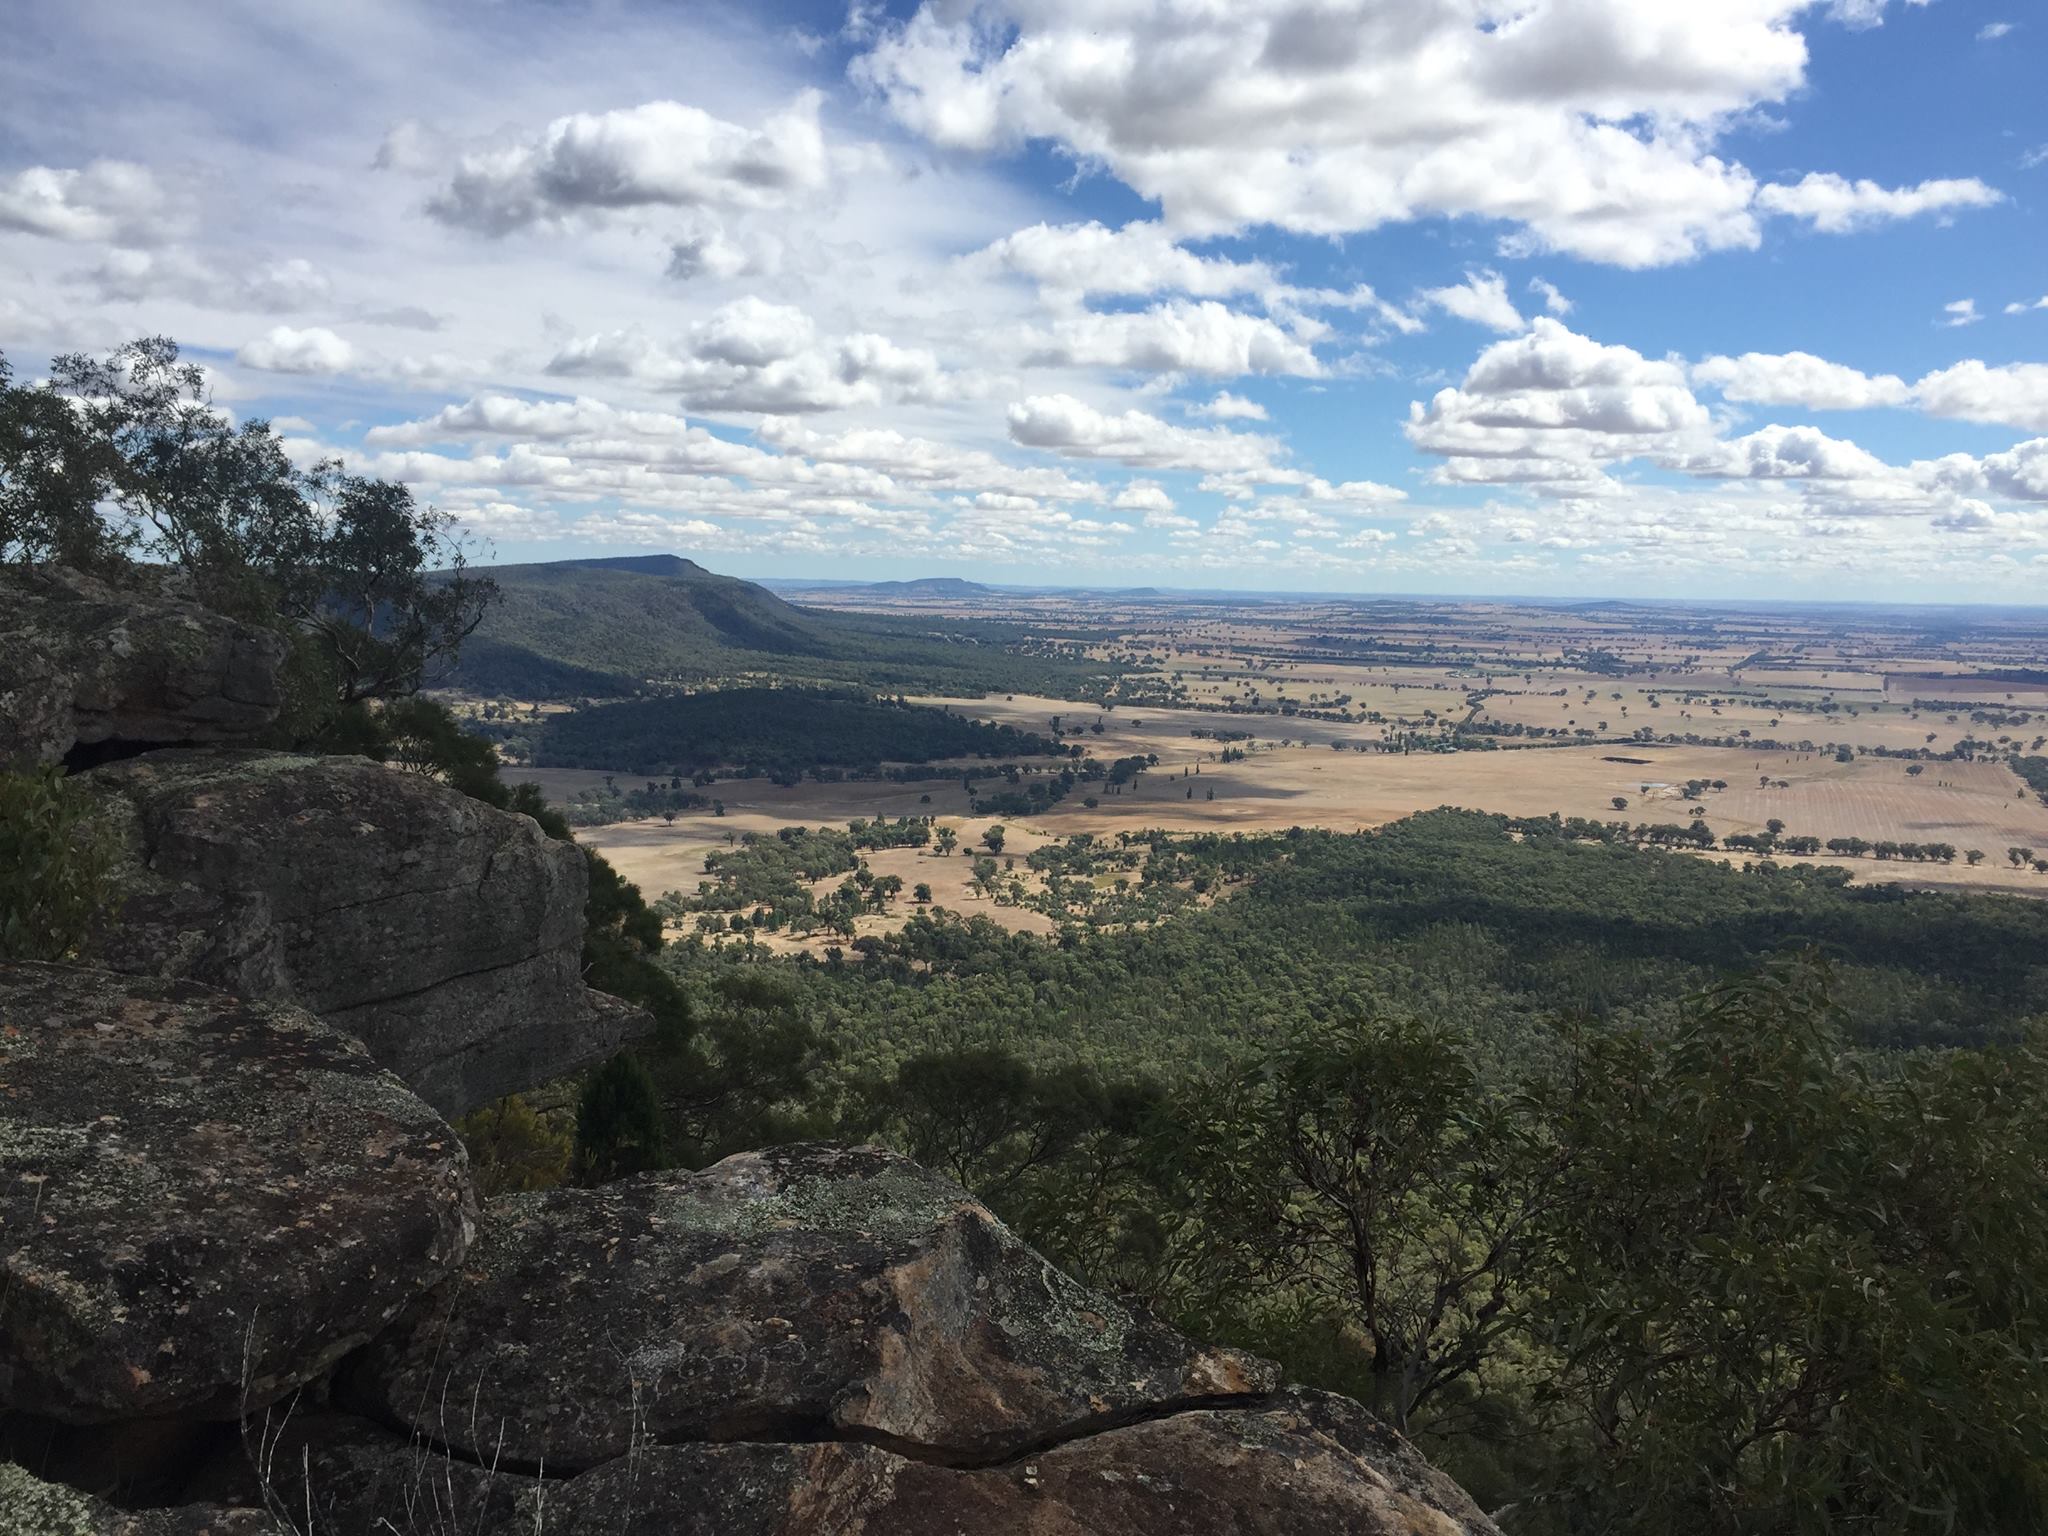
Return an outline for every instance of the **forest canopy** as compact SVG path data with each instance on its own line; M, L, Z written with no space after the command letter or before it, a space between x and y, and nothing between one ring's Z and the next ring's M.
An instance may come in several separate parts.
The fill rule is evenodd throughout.
M777 1111L792 1127L890 1142L953 1174L1059 1263L1101 1286L1141 1296L1185 1329L1271 1354L1298 1380L1357 1396L1413 1435L1518 1535L2048 1529L2033 1471L2048 1453L2048 1254L2046 1250L2048 903L1847 886L1838 872L1793 865L1741 869L1468 811L1440 810L1361 835L1147 836L1131 841L1141 883L1222 894L1139 926L1071 926L1054 942L945 912L915 915L897 935L856 940L857 960L672 943L665 963L708 1012L740 980L781 988L781 1013L816 1030L819 1056Z
M719 965L772 963L792 976L810 1016L831 1019L848 1070L884 1070L920 1051L1000 1042L1044 1064L1082 1061L1117 1070L1222 1061L1241 1049L1261 1048L1307 1023L1391 1008L1431 1018L1470 1037L1490 1076L1517 1077L1549 1050L1546 1019L1570 1012L1655 1031L1671 1026L1683 998L1795 946L1816 946L1834 965L1833 988L1856 1044L1898 1051L2016 1039L2027 1020L2048 1018L2048 903L2012 897L1903 892L1891 886L1849 886L1827 869L1788 863L1757 874L1663 850L1520 834L1500 815L1442 809L1361 836L1303 829L1269 836L1196 835L1151 840L1136 889L1164 882L1227 893L1154 926L1071 933L1057 944L954 913L913 916L899 934L867 940L858 966L678 953L674 962L694 974Z
M1048 756L1063 752L1050 738L929 707L912 705L851 690L742 688L610 703L551 716L538 735L534 758L540 766L616 770L638 775L670 775L724 769L787 775L822 767L859 768L888 762L921 764L943 759Z

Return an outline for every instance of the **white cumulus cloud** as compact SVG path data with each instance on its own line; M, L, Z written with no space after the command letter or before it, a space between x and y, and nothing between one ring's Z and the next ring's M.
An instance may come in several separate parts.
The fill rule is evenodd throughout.
M278 326L241 347L236 354L238 362L263 371L307 375L331 375L347 370L355 359L354 348L332 330L316 326L298 329L287 326Z
M1113 228L1092 222L1056 226L1043 223L1010 233L963 260L968 267L998 270L1026 278L1045 289L1078 297L1093 295L1145 295L1170 291L1211 298L1270 292L1279 282L1268 264L1202 256L1185 249L1160 223L1140 221Z
M957 382L929 349L899 345L887 337L863 332L835 338L822 336L806 311L749 295L717 308L673 340L659 339L635 327L575 337L557 350L547 367L554 376L627 379L647 388L674 391L691 409L780 414L835 410L892 402L934 400L955 392Z
M1101 367L1162 373L1183 372L1226 377L1257 373L1317 377L1323 369L1313 350L1267 318L1233 311L1214 301L1171 301L1136 312L1079 312L1055 321L1049 331L1032 338L1023 360L1030 366Z
M1779 354L1745 353L1737 357L1712 355L1692 367L1693 380L1717 388L1726 399L1739 402L1775 405L1797 405L1816 410L1853 410L1904 404L1910 394L1904 380L1890 374L1873 376L1801 351Z
M1496 272L1469 273L1462 284L1424 290L1420 296L1422 302L1465 320L1505 334L1518 334L1527 328L1527 321L1507 296L1505 279Z
M1430 215L1474 215L1515 225L1514 245L1640 268L1758 244L1754 176L1712 151L1719 132L1737 114L1786 99L1805 84L1804 0L1707 0L1680 6L1630 0L1563 0L1488 11L1483 27L1466 0L1246 0L1195 6L1179 0L929 0L904 22L878 25L851 70L903 125L944 147L984 152L1047 140L1158 202L1176 233L1219 233L1268 224L1310 234L1337 234ZM1837 1L1841 20L1874 21L1883 0Z
M1249 420L1264 421L1270 418L1267 409L1256 401L1221 390L1207 402L1192 405L1188 407L1190 414L1206 417L1215 420Z
M1912 388L1913 400L1920 410L1934 416L2048 432L2048 364L2021 364L1990 366L1980 360L1968 360L1924 376Z
M1269 479L1281 450L1276 439L1217 428L1181 428L1139 410L1109 414L1067 394L1033 396L1009 406L1008 423L1011 440L1023 446L1046 449L1068 457L1108 460L1138 468L1191 470Z
M158 235L166 198L151 170L129 161L102 159L80 168L29 167L0 179L0 228L62 240L147 244Z
M1832 173L1810 173L1796 183L1766 185L1757 194L1757 205L1769 213L1807 219L1819 233L1846 233L1887 222L1965 209L1989 207L2003 201L2005 195L1976 178L1928 180L1915 185L1888 188L1868 179L1852 181Z
M557 118L533 137L463 155L427 207L438 219L497 235L531 225L564 220L574 215L655 206L679 208L753 208L787 206L826 187L834 165L818 118L822 95L810 90L756 128L730 122L683 102L664 100L601 113L579 113Z
M1594 476L1604 462L1672 449L1672 444L1711 435L1711 416L1691 392L1682 364L1650 359L1625 346L1604 345L1576 333L1552 317L1538 317L1525 336L1492 344L1480 354L1459 386L1439 391L1427 405L1413 403L1406 433L1419 449L1446 458L1449 477L1465 481L1585 479Z

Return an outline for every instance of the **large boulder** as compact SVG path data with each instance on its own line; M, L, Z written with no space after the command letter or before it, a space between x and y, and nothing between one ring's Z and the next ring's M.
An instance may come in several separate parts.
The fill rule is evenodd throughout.
M152 746L252 741L276 718L282 699L279 675L286 651L282 637L174 597L122 590L75 572L49 569L0 575L0 655L7 657L0 685L0 761L50 762Z
M17 1465L0 1461L0 1536L287 1536L286 1529L262 1509L195 1505L137 1511L124 1510L69 1487L41 1481Z
M1037 1536L1498 1536L1497 1528L1459 1487L1355 1402L1296 1390L1225 1407L1195 1408L1093 1433L977 1468L944 1466L863 1442L835 1441L649 1445L562 1481L451 1458L367 1421L327 1416L294 1421L269 1456L273 1495L285 1508L310 1510L318 1536L382 1536L388 1529L457 1529L480 1536L520 1536L540 1528L552 1536L953 1536L1021 1532ZM247 1462L242 1459L206 1494L253 1497Z
M599 1188L516 1195L493 1201L462 1275L417 1309L352 1367L346 1384L384 1418L470 1457L561 1470L593 1467L645 1442L850 1437L953 1463L1003 1456L1145 1415L1264 1393L1276 1380L1269 1365L1234 1351L1199 1347L1141 1313L1073 1282L1024 1245L958 1186L884 1150L809 1145L734 1156L702 1172L650 1174Z
M458 1265L474 1230L475 1204L463 1148L446 1123L353 1040L299 1009L247 1002L190 982L140 979L79 966L0 965L0 1409L79 1425L177 1415L226 1418L269 1403L323 1374Z
M1250 1406L1189 1411L1095 1434L983 1469L949 1468L860 1444L657 1447L573 1479L561 1490L534 1490L523 1514L543 1495L550 1531L562 1536L954 1536L1028 1531L1033 1536L1498 1536L1497 1528L1458 1486L1354 1402L1321 1394L1288 1393Z
M291 1510L300 1536L435 1536L442 1533L562 1536L549 1504L561 1485L494 1462L484 1465L449 1457L421 1439L403 1437L370 1420L342 1413L318 1411L282 1416L253 1430L246 1444L229 1446L201 1465L181 1496L205 1507L273 1506Z
M63 1485L44 1482L17 1465L0 1461L0 1536L288 1536L287 1529L261 1509L197 1505L128 1511Z
M585 988L580 965L588 866L577 847L548 838L531 819L495 809L423 775L400 772L360 758L294 756L243 749L176 749L149 753L95 769L83 780L99 793L127 851L120 877L127 893L91 946L95 960L117 970L196 979L246 997L297 1003L364 1040L375 1057L451 1116L602 1059L649 1025L645 1015Z

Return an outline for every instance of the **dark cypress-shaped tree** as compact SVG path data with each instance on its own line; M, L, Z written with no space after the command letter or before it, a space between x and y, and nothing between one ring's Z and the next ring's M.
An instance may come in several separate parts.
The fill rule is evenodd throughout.
M661 1114L655 1087L645 1068L631 1055L622 1051L598 1069L586 1086L578 1107L575 1138L575 1171L578 1182L589 1186L663 1166L663 1139Z

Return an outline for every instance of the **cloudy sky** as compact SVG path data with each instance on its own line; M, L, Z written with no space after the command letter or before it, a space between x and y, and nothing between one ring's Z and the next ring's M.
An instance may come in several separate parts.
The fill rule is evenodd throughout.
M0 350L29 378L55 353L167 332L210 368L225 408L272 419L307 461L336 454L452 510L504 560L669 549L740 574L1324 590L2048 601L2048 9L2035 0L917 0L827 5L785 0L84 0L12 7L0 63Z

